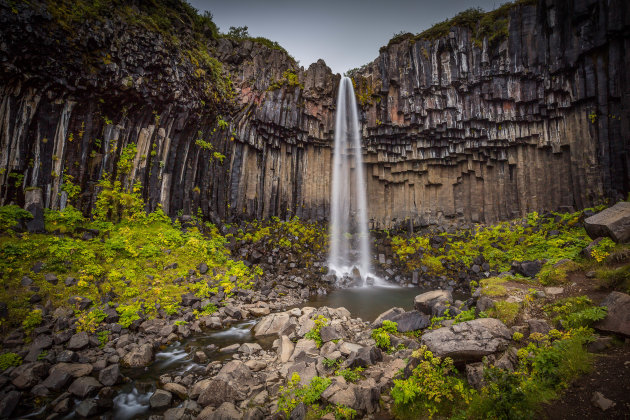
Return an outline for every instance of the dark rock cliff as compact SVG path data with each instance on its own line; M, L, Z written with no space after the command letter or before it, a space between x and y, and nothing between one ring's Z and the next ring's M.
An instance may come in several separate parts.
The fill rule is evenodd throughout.
M201 211L209 218L289 216L323 219L328 215L331 146L338 75L333 75L322 60L302 70L283 52L249 40L214 39L206 46L232 80L233 94L212 81L178 50L168 46L162 35L115 18L88 21L72 36L58 27L48 13L22 4L12 7L0 5L0 201L22 203L26 188L42 187L47 207L65 206L64 174L72 176L83 192L75 203L87 213L94 204L100 180L106 173L128 185L139 183L150 208L160 205L170 214ZM469 29L456 27L446 36L431 41L407 39L386 47L375 61L352 73L363 110L363 126L370 216L374 227L387 227L409 219L417 226L450 218L488 222L538 210L554 210L563 206L584 207L629 191L629 78L627 74L630 21L628 6L624 1L547 1L534 6L517 6L510 11L507 39L497 42L474 43ZM124 154L131 154L130 165L119 165Z

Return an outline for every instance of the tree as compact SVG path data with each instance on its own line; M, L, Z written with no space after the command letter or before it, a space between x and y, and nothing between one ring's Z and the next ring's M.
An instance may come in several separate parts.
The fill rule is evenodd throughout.
M231 37L240 39L249 37L248 28L247 26L236 27L232 26L229 29L228 36Z

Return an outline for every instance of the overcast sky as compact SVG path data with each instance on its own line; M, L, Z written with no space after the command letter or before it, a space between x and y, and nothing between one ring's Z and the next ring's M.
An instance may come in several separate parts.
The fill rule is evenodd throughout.
M387 43L394 34L401 31L417 33L470 7L480 7L486 11L491 10L507 1L500 0L331 0L189 0L192 5L201 11L210 10L221 32L227 32L230 26L248 26L250 36L262 36L278 42L305 68L322 57L334 72L341 73L369 62L377 57L379 48Z

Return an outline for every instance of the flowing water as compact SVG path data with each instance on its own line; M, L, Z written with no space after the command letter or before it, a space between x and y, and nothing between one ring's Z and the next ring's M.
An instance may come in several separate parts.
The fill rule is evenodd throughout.
M364 283L370 276L378 282L377 276L371 273L369 236L368 225L366 191L362 160L361 137L359 128L358 113L352 82L348 77L342 77L340 82L337 103L333 165L332 172L330 236L329 268L336 276L350 275L356 266Z

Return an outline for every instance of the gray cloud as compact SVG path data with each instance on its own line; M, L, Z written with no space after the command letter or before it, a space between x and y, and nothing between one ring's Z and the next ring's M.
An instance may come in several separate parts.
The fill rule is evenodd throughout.
M201 11L210 11L222 32L227 32L230 26L248 26L250 35L266 37L280 44L305 67L320 58L324 59L334 72L342 73L350 69L368 63L378 56L378 50L396 33L401 31L417 33L470 7L480 7L485 10L491 10L506 2L493 0L459 0L425 1L396 0L382 1L367 0L363 1L325 0L314 1L262 0L236 0L228 1L206 0L190 0L191 4Z

